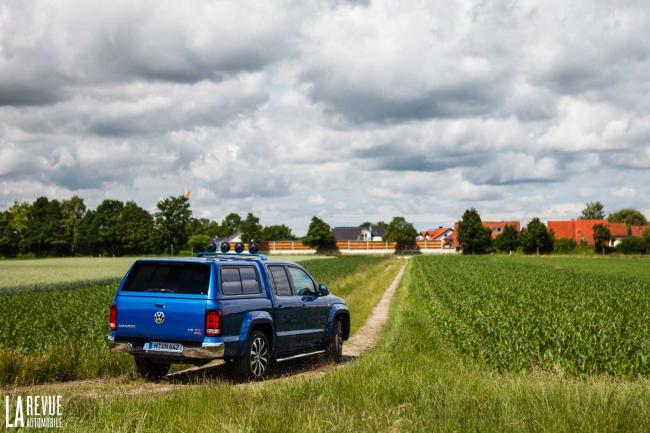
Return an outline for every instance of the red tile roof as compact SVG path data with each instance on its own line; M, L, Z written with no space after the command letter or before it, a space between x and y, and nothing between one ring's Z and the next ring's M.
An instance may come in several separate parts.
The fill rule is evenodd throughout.
M435 239L443 235L447 232L453 230L450 228L439 227L441 228L426 230L421 232L420 234L422 237L429 236L429 239Z
M548 221L547 224L548 229L553 230L555 239L566 238L573 239L578 243L584 240L589 245L594 245L593 232L593 226L601 224L609 228L612 237L625 237L627 234L627 226L623 223L610 223L606 220L565 220L563 221Z
M637 226L633 225L634 226L630 226L631 235L640 237L644 235L645 231L650 230L650 225L641 226Z

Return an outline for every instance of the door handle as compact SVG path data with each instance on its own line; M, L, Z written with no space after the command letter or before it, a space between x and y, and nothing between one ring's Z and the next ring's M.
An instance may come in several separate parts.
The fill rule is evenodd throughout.
M307 309L308 308L307 304L303 303L302 305L302 309Z
M280 309L278 310L283 309L283 305L277 305L277 309Z

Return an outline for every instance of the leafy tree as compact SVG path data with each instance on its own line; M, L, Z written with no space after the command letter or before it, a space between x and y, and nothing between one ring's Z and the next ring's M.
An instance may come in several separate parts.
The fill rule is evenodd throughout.
M86 212L86 206L83 199L77 196L74 196L69 199L62 202L63 223L66 241L70 246L71 253L74 254L77 252L79 237L79 227Z
M252 214L253 213L248 213L246 219L240 223L241 236L242 242L247 243L253 240L259 240L262 234L262 226L259 222L259 218Z
M554 236L552 231L549 232L544 224L537 218L533 218L522 232L520 236L520 241L524 252L528 254L533 253L540 254L553 252Z
M373 226L373 223L368 221L365 222L359 225L360 228L368 228L369 226Z
M503 232L496 236L494 240L494 244L496 248L500 251L505 252L516 251L519 247L520 243L519 238L519 234L517 230L514 226L510 225L506 225L503 230Z
M194 234L189 237L188 243L194 252L200 251L204 251L211 240L211 237L205 234Z
M303 240L306 245L322 250L336 246L336 240L332 232L330 226L320 218L313 216L307 233Z
M386 228L385 236L385 240L389 242L396 242L399 244L409 244L414 242L418 233L412 224L406 221L404 217L399 216L393 218Z
M55 255L66 255L71 251L66 241L64 228L62 220L63 216L61 204L58 200L49 200L45 197L38 197L31 206L25 230L21 240L20 249L22 253L32 253L38 256Z
M101 202L95 211L94 220L94 225L97 230L97 239L96 244L101 252L112 256L123 255L123 250L122 239L123 235L122 220L122 214L124 207L124 203L118 200L107 199Z
M191 230L190 230L192 234L203 234L213 238L219 235L219 225L217 222L209 220L208 218L201 218L197 219L192 217L191 226Z
M260 236L260 241L272 241L293 240L297 239L293 233L290 227L283 225L271 225L263 228L261 238Z
M90 210L86 212L79 225L78 231L77 244L75 249L78 254L89 255L94 256L100 254L101 251L99 245L97 236L98 230L95 210Z
M120 233L121 253L129 255L142 254L150 253L153 249L154 220L150 213L138 206L135 202L129 201L123 207L119 222L120 226Z
M618 211L619 212L611 213L607 218L609 222L615 222L624 223L628 225L647 225L648 222L644 214L637 210L629 208L625 208Z
M222 222L219 227L219 231L218 236L223 237L230 236L236 233L240 230L240 225L242 221L241 217L235 213L231 213L226 216Z
M154 226L156 242L159 251L173 251L178 252L187 245L189 234L192 212L187 198L183 196L173 196L161 200L158 202L154 220Z
M628 236L623 238L621 242L617 245L617 251L626 254L643 254L647 251L647 247L645 242L643 238L635 236Z
M642 237L646 246L646 252L650 253L650 229L646 229L648 230L645 230Z
M22 203L14 202L14 204L5 211L0 213L0 255L7 257L15 257L18 253L21 239L26 229L31 209L31 204L24 202Z
M596 224L593 228L593 237L595 244L595 248L596 252L602 252L604 255L611 239L611 233L608 227L602 224Z
M465 211L461 219L458 224L458 241L462 248L464 254L480 254L489 253L491 246L491 230L483 226L480 215L476 209L472 208Z
M575 240L571 238L562 238L554 240L553 252L557 254L569 254L577 248L577 244Z
M588 202L585 207L582 211L579 219L584 220L595 220L604 219L605 217L604 211L604 207L602 203L598 201L593 202Z

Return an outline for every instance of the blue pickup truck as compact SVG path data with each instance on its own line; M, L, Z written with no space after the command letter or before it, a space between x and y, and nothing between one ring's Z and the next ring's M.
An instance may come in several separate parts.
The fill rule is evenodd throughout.
M132 353L137 373L148 380L156 380L167 374L171 363L203 364L222 357L240 378L258 380L265 376L272 361L278 362L317 354L337 362L341 359L343 341L349 337L350 314L343 300L331 294L327 286L317 283L304 268L295 263L269 260L260 254L202 253L198 257L178 259L140 259L134 263L119 286L110 309L108 342L113 352Z

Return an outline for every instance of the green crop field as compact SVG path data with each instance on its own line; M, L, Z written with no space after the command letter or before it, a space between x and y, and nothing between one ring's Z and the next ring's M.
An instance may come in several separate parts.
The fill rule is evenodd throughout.
M472 284L485 285L474 273L484 277L483 268L490 265L509 266L508 258L422 258L413 259L392 304L389 323L383 331L379 346L358 360L322 375L243 386L217 380L161 392L139 381L123 384L116 390L113 385L87 385L75 390L56 389L65 394L69 423L66 428L71 432L120 431L156 432L175 426L181 431L207 431L219 425L222 430L237 432L285 432L289 431L334 432L543 432L644 433L650 431L650 382L646 376L632 380L605 375L572 376L553 369L500 371L481 361L476 362L456 347L431 313L430 304L432 290L439 290L439 286L423 282L443 275L457 265L459 270L453 276L461 282L455 287L462 292ZM530 279L541 275L535 270ZM84 393L99 397L83 398Z
M38 291L21 291L0 296L0 315L3 319L0 337L0 383L30 383L114 375L132 371L129 356L110 354L104 340L107 333L108 310L117 285L113 283L69 289ZM365 278L373 282L372 277L388 258L376 257L350 256L307 261L302 263L318 281L332 285L332 292L350 295L358 288L360 292L352 295L350 309L355 310L357 303L360 314L354 315L361 320L370 312L369 301L377 301L384 287L380 284L363 283ZM360 279L349 279L356 274L366 275Z
M433 321L450 343L466 356L483 361L499 370L510 371L541 369L576 375L607 373L614 376L633 377L650 375L650 280L647 269L650 262L643 260L527 259L504 257L417 257L414 262L414 274L426 293Z

